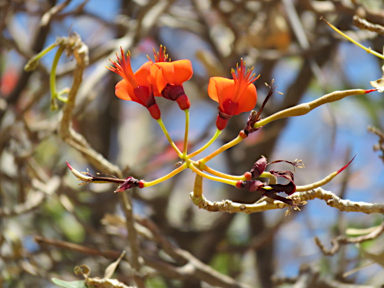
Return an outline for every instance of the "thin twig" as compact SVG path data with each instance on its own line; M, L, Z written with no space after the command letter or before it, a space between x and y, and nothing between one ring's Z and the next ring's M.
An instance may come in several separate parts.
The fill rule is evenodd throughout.
M341 245L352 244L361 243L366 241L375 239L379 236L384 232L384 221L383 223L370 233L369 234L353 238L344 236L345 235L340 235L336 237L331 240L332 247L329 249L325 248L323 244L321 242L318 237L315 238L315 242L318 247L322 250L323 254L327 256L331 256L338 252L340 250L341 246Z
M356 15L353 18L353 23L356 27L378 33L379 34L384 36L384 26L378 24L374 24L367 21L368 20L363 19Z

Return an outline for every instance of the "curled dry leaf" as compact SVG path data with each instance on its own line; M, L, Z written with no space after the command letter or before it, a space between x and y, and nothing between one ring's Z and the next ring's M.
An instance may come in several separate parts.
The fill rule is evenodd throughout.
M375 81L370 81L371 86L372 86L377 89L377 91L381 93L384 92L384 78L381 78Z
M115 271L120 262L124 256L126 252L124 251L123 251L119 258L114 262L109 265L106 269L104 274L104 278L111 278L111 277Z

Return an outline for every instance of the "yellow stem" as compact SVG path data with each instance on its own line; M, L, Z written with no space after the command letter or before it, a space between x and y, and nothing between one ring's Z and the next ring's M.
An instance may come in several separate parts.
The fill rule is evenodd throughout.
M157 121L161 128L164 134L168 140L168 141L173 148L181 159L183 159L182 156L183 156L179 149L178 148L172 140L161 118L157 120Z
M185 134L184 139L183 154L183 158L181 159L186 159L187 157L188 142L189 126L189 109L185 109Z
M148 187L153 186L167 180L176 175L187 168L187 163L185 163L179 167L168 174L155 180L148 182L144 182L143 188L144 187Z
M192 153L187 156L187 159L189 159L199 154L210 146L218 137L221 134L222 130L219 130L217 129L213 137L202 147L196 151Z
M246 177L245 179L244 175L240 176L236 176L224 173L222 173L207 166L204 166L203 170L209 173L218 177L225 178L230 180L234 180L239 181L239 180L246 181Z
M322 186L328 183L335 177L338 175L338 172L336 171L332 173L328 175L328 176L317 182L312 183L312 184L301 186L296 186L296 192L302 192L309 191Z
M197 174L202 177L206 178L210 180L227 184L237 187L236 186L237 181L231 180L226 179L213 176L210 175L202 172L201 170L196 167L194 167L196 166L192 163L191 162L189 168L195 172Z
M372 51L371 48L367 48L359 43L342 32L337 28L330 23L324 19L323 19L332 29L347 39L351 42L358 46L367 52L367 53L372 54L381 59L384 59L384 55L381 54L375 51Z
M259 177L264 178L268 178L270 180L269 183L270 184L277 184L277 177L273 175L269 172L265 172L267 171L263 172Z
M258 128L263 126L273 121L284 118L304 115L308 113L317 107L327 103L334 102L342 99L348 96L366 94L366 90L360 89L351 89L353 90L337 91L333 92L325 95L317 99L310 102L300 104L295 106L278 112L274 114L255 123L254 128Z
M236 145L241 142L244 138L239 135L235 138L235 139L228 143L222 146L218 149L209 155L197 162L205 163L207 162L218 155L219 154L232 147Z

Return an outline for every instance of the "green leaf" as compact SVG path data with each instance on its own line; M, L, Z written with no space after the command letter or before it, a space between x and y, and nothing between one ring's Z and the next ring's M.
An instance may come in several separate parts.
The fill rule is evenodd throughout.
M75 281L69 282L61 280L56 278L51 278L52 282L59 286L67 288L86 288L85 282L83 281Z

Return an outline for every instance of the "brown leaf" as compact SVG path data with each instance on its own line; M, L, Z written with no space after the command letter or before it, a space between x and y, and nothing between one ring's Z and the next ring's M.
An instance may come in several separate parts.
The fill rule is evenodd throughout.
M109 265L106 269L104 274L104 278L111 278L111 277L115 271L120 262L124 256L126 252L124 251L123 251L119 258L114 262Z

